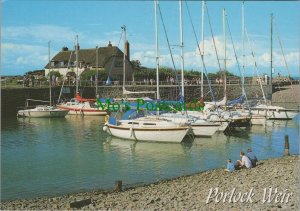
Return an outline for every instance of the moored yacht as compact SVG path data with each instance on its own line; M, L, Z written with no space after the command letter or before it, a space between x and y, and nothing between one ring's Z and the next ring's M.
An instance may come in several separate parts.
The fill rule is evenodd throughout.
M79 94L77 93L76 97L67 102L63 103L57 105L58 108L69 111L69 115L76 115L95 116L100 116L104 119L107 114L106 110L102 109L101 107L97 105L96 100L97 99L89 99L81 98Z
M282 120L288 120L292 119L299 113L299 109L287 109L283 107L277 106L271 106L263 104L251 108L254 114L259 114L266 115L267 119L272 119L277 120L275 119Z
M115 124L108 122L104 124L103 130L107 132L113 136L120 138L133 140L140 141L163 142L172 143L180 143L189 131L189 127L185 125L181 125L170 121L160 119L144 118L140 118L135 120L118 120Z
M38 118L43 117L41 118L58 117L65 117L68 113L70 111L63 110L52 106L52 98L51 83L49 83L49 92L50 96L49 97L49 101L38 100L30 99L26 99L25 105L25 109L20 110L17 112L17 116L22 117L29 117ZM29 107L28 105L29 101L40 102L45 103L49 103L49 105L38 105L34 108L30 109L27 108ZM48 47L49 65L50 63L50 40L48 43ZM48 76L51 77L51 75Z
M223 131L223 126L221 122L213 122L207 121L198 117L197 117L190 115L183 114L178 112L179 113L169 113L161 114L160 117L179 124L189 124L191 128L194 135L196 136L200 136L209 137L213 135L218 131L221 130Z
M19 110L17 114L17 116L22 117L32 117L36 118L53 117L65 117L68 113L70 111L66 110L64 110L51 106L43 105L39 105L32 109L29 109Z

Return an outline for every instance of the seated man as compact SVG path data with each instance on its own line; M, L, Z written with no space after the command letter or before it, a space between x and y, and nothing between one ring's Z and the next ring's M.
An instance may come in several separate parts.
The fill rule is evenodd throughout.
M236 168L252 168L252 164L250 160L246 155L245 157L245 154L242 150L240 153L240 157L242 158L241 160L237 160L236 166L238 167Z
M255 167L257 162L258 162L258 160L254 153L253 153L251 149L248 149L247 151L247 155L246 155L250 160L252 164L252 167Z

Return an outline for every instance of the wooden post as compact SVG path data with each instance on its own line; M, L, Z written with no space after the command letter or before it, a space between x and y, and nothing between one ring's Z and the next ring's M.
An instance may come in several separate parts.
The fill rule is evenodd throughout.
M290 155L289 152L289 139L288 135L285 135L285 144L284 155L286 156Z
M117 192L122 191L122 180L116 180L115 183L115 191Z

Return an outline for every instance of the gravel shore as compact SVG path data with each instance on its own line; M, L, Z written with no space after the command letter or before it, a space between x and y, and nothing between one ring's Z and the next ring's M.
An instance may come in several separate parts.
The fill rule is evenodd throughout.
M1 202L1 210L39 210L43 209L52 210L73 209L98 210L145 210L207 210L293 210L299 210L299 185L298 181L299 163L299 156L287 156L285 157L259 161L258 166L252 169L243 169L232 173L226 172L222 169L212 170L192 175L170 180L162 181L158 183L135 188L128 189L121 192L110 192L96 191L51 198L40 198L29 200L21 200Z

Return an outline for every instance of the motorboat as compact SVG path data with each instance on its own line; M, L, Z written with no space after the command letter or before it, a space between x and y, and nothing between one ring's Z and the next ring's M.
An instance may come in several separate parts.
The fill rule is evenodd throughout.
M51 106L41 105L39 105L34 108L30 109L19 110L17 114L17 116L22 117L33 117L37 118L44 117L65 117L68 113L69 112L68 110L64 110Z

